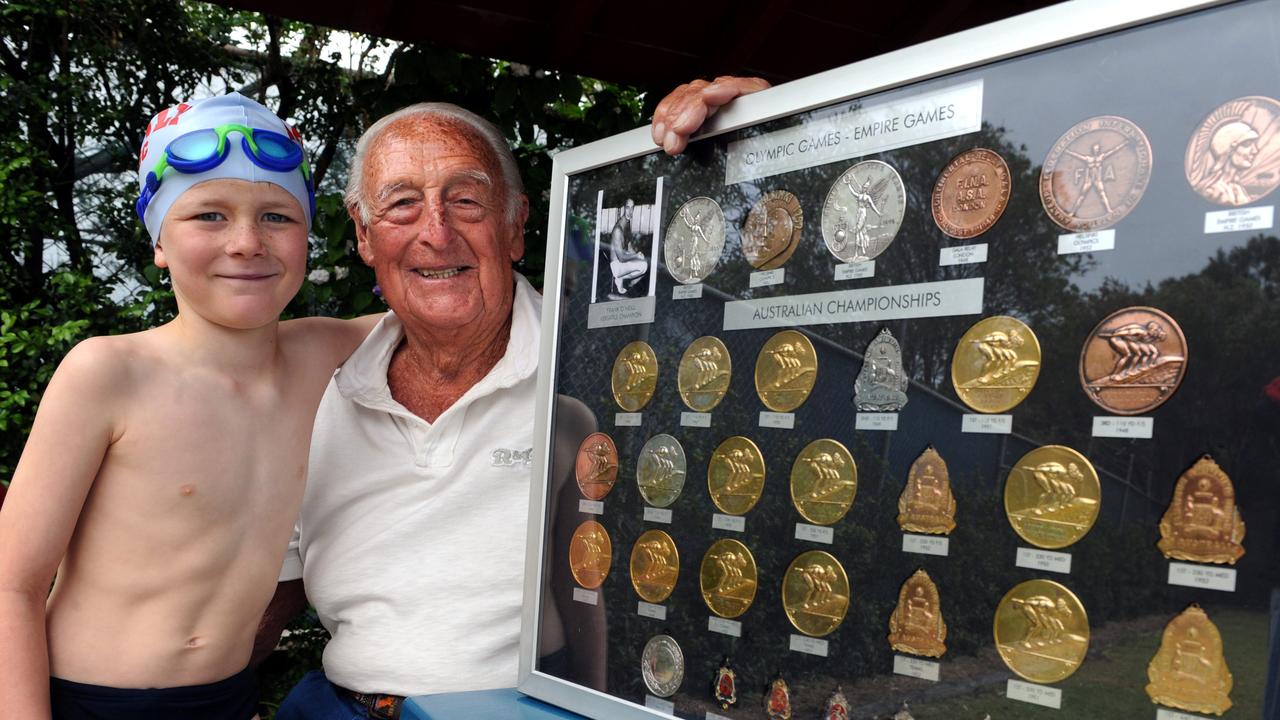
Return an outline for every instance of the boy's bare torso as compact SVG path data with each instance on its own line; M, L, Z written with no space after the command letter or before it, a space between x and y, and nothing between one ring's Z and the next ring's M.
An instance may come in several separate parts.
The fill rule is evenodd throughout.
M48 639L51 675L72 681L127 688L184 686L219 681L243 669L249 661L258 620L272 595L303 492L310 435L316 409L336 362L298 337L307 333L281 326L275 361L252 364L240 372L229 372L221 358L209 363L183 356L169 326L134 335L99 339L111 344L108 376L120 379L112 390L114 422L111 441L88 495L47 604Z

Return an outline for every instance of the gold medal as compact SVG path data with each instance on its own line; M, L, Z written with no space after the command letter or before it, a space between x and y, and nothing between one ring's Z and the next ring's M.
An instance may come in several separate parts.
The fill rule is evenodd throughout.
M915 460L910 469L907 482L898 502L899 513L897 520L900 527L907 532L934 534L949 534L955 527L956 504L951 489L946 463L931 445Z
M569 553L570 569L575 580L584 588L593 589L600 587L607 576L611 565L611 542L608 533L600 523L593 520L587 520L580 524L574 532L570 544Z
M805 634L816 637L828 635L840 625L847 613L850 601L850 587L844 568L835 557L824 551L813 550L802 553L792 561L784 576L782 586L782 603L789 619L795 628Z
M1041 365L1041 350L1035 334L1022 321L1006 316L994 316L979 321L964 334L956 348L951 365L951 377L956 393L965 404L978 412L997 413L1008 411L1020 403L1031 391L1037 380Z
M580 445L575 462L575 479L583 495L590 500L600 500L609 494L617 479L619 465L616 445L607 434L596 432L586 437Z
M901 586L897 605L890 618L889 642L894 650L927 657L941 657L946 651L945 641L947 628L942 615L938 590L927 573L920 568Z
M679 554L673 539L666 533L660 530L648 530L639 537L633 547L630 560L630 570L631 582L637 593L644 600L651 603L661 603L671 595L679 576Z
M857 492L857 469L853 458L845 446L835 440L819 439L808 444L796 458L791 469L790 484L792 502L802 517L812 523L823 525L830 525L840 520L852 506Z
M684 486L687 472L687 463L683 448L677 439L667 433L654 436L647 441L641 451L636 471L637 485L646 502L656 507L666 507L672 504L680 495Z
M616 403L625 411L636 412L646 406L651 399L656 389L658 373L658 365L656 355L651 347L643 341L635 341L626 345L619 353L613 366L612 375L612 392Z
M754 558L749 549L739 541L731 539L721 539L713 543L704 556L700 568L700 590L705 603L712 612L721 617L734 618L746 612L754 600L758 583L757 569Z
M1161 537L1157 545L1166 557L1205 563L1234 564L1245 552L1241 543L1245 535L1245 525L1236 506L1233 484L1224 471L1207 454L1178 478L1172 501L1159 523Z
M1160 647L1148 666L1149 683L1145 689L1152 702L1192 712L1223 715L1232 705L1229 695L1233 687L1233 677L1225 661L1222 638L1217 628L1198 605L1193 604L1166 625Z
M806 336L796 330L784 330L767 339L758 356L755 368L755 386L762 403L771 410L777 412L792 412L807 400L815 385L817 372L817 360L815 348Z
M708 465L707 479L709 492L714 503L722 512L732 515L743 515L753 507L761 497L765 480L765 463L758 446L747 437L733 436L723 441L714 451Z
M1038 579L1021 583L1009 591L1000 602L995 613L993 632L998 651L1005 664L1017 675L1035 683L1054 683L1067 678L1079 668L1086 655L1090 638L1088 618L1083 605L1071 591L1057 582Z
M1099 513L1101 500L1099 479L1093 466L1083 455L1065 446L1047 445L1028 452L1015 464L1006 481L1004 499L1006 514L1015 532L1030 544L1043 548L1057 549L1069 546L1085 536L1092 527Z
M709 412L721 402L727 393L731 379L732 365L727 347L717 337L705 336L693 341L683 354L679 364L677 381L678 389L682 399L689 408L697 412Z

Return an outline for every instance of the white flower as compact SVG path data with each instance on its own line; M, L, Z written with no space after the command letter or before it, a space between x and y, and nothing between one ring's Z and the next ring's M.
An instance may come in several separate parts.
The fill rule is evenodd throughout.
M309 273L307 279L312 283L316 285L321 285L327 283L331 278L329 271L323 268L316 268Z
M509 64L511 75L518 77L526 77L530 75L530 66L523 64L513 62Z
M349 274L349 268L344 266L335 266L333 270L334 278L337 280L342 280L347 278Z

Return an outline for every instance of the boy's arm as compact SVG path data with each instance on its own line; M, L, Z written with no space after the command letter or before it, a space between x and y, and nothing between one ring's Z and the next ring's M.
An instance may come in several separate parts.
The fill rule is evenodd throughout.
M307 358L324 363L334 369L341 365L361 343L377 323L384 317L385 313L378 313L347 320L334 318L314 317L295 319L281 323L281 331L294 342L301 342Z
M253 653L250 665L255 667L268 657L275 649L285 628L306 606L306 599L302 579L279 581L275 594L263 614L255 639Z
M98 338L79 344L64 360L47 386L0 516L0 647L0 702L5 717L20 720L49 718L49 664L45 626L45 610L49 589L73 533L82 508L105 453L114 438L114 398L124 384L118 362L111 357L106 339Z

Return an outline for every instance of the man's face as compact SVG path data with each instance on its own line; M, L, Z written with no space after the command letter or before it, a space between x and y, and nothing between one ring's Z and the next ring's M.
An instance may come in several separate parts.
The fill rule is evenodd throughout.
M513 221L507 222L507 199L497 158L483 139L467 126L448 117L406 118L391 126L370 149L362 180L372 217L367 228L355 217L361 257L373 268L386 301L412 331L415 324L429 332L463 330L465 337L482 337L499 329L510 317L513 289L512 263L523 255L523 228L528 202L522 197Z

